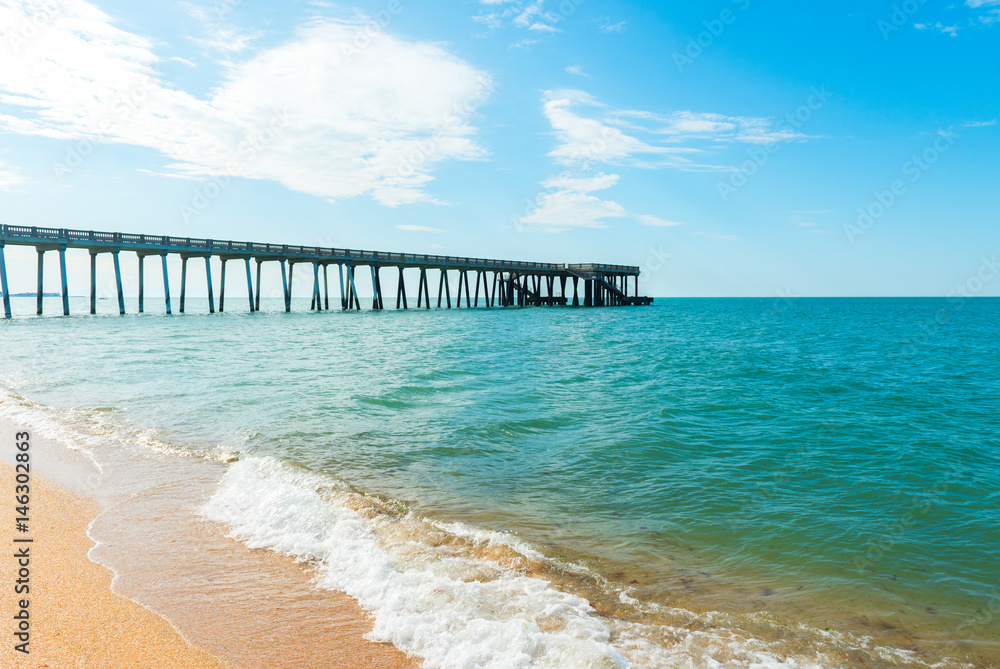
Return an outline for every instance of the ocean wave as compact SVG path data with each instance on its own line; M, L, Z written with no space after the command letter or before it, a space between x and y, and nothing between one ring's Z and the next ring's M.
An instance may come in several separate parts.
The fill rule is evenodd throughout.
M202 517L226 525L232 536L250 547L268 549L314 564L318 586L347 593L373 615L372 639L391 643L422 660L423 666L444 669L546 667L616 668L633 667L702 667L798 669L844 666L845 657L862 652L873 661L899 666L926 666L913 653L876 646L868 639L799 627L779 629L772 639L757 638L746 630L777 628L782 624L758 615L742 620L720 613L699 613L636 601L620 588L616 598L635 615L624 617L597 610L588 599L543 577L554 561L517 536L456 523L421 519L393 505L352 491L343 483L272 457L249 457L229 467L211 499L201 508ZM636 622L644 610L658 623Z

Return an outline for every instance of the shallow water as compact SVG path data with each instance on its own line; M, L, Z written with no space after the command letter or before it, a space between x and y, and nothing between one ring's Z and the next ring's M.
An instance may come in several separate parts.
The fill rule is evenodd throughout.
M591 309L554 308L341 313L280 312L276 301L257 314L235 313L175 316L22 317L0 324L1 382L16 397L0 405L5 416L44 424L100 457L98 444L108 436L176 456L196 455L232 464L202 514L226 525L248 544L313 559L322 583L351 594L376 615L376 634L438 666L520 666L512 657L537 666L584 666L587 661L614 666L753 666L925 666L946 655L987 666L1000 656L1000 398L1000 300L886 299L660 300L652 308ZM33 311L33 299L15 299L15 309Z

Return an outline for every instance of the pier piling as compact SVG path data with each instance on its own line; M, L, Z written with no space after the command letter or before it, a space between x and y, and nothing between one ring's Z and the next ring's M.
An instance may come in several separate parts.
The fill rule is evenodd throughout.
M5 245L33 246L37 253L37 279L36 312L42 314L44 303L44 256L47 251L59 251L63 315L70 314L66 251L73 248L86 249L90 255L90 313L97 314L96 264L98 253L113 254L120 315L125 313L119 251L123 249L136 254L138 262L138 311L145 312L145 256L161 256L166 313L173 312L169 289L168 254L177 253L181 258L181 284L180 313L186 310L187 261L191 258L205 258L209 313L215 313L215 295L212 280L212 255L220 258L219 311L225 310L226 267L229 260L243 260L247 283L249 309L252 313L260 310L263 262L280 261L286 312L291 310L295 263L313 264L311 310L329 310L329 264L337 264L342 310L361 310L355 273L358 267L368 267L372 274L372 310L384 310L381 269L394 266L398 271L396 308L408 309L404 270L412 267L419 271L417 308L431 308L428 269L439 271L438 307L453 308L449 274L455 270L458 280L455 308L474 308L479 308L480 285L485 307L514 306L617 306L650 304L653 299L639 296L639 267L593 264L571 265L354 250L170 237L166 236L0 225L0 268L4 285L4 318L11 317L10 298L4 255ZM573 278L573 299L569 301L566 281ZM251 271L250 260L256 260L256 281ZM580 295L579 281L584 280L584 295ZM319 267L324 271L322 287L319 281ZM475 273L474 288L470 281L470 271ZM488 272L494 273L490 287ZM560 289L556 295L556 278Z
M117 295L120 315L125 315L125 309L124 294L121 276L120 260L119 255L121 250L116 248L112 251L116 280Z
M65 254L66 250L66 246L61 246L58 250L60 260L61 290L63 310L63 316L69 316L69 301L68 286Z
M181 260L182 266L180 291L179 312L181 313L185 313L186 284L187 264L188 256L181 255Z
M43 312L43 289L44 281L43 277L44 263L44 249L40 248L37 251L37 315L41 315Z
M166 314L170 315L172 313L167 263L167 254L165 251L161 256L162 263L163 281Z
M2 295L4 311L4 318L12 318L10 302L10 297L7 279L6 267L4 253L4 243L0 240L0 289L2 289Z

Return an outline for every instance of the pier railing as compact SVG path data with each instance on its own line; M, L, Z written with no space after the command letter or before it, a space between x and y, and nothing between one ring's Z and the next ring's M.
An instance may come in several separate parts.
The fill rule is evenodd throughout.
M96 259L99 254L113 254L120 314L125 312L119 253L126 250L138 256L139 278L139 313L144 310L143 260L149 256L161 256L167 314L171 312L167 255L178 254L182 259L180 311L184 311L188 259L199 258L205 260L210 312L215 312L211 262L213 255L222 261L218 303L223 312L226 280L226 262L239 259L245 263L251 312L260 309L261 264L273 261L280 262L286 312L291 309L292 270L297 263L313 265L313 310L329 309L328 267L335 264L340 281L340 294L342 309L360 308L355 276L357 267L369 267L372 277L373 309L383 309L380 270L388 268L398 269L397 307L407 308L404 270L419 270L418 309L426 298L426 308L430 307L428 269L439 271L438 307L444 298L449 309L452 301L448 272L458 272L457 302L460 306L464 288L466 307L478 306L481 288L486 306L547 306L571 304L566 291L568 279L573 281L573 305L579 305L578 283L584 281L583 306L605 306L649 304L652 298L638 297L639 267L603 264L559 264L425 254L400 253L155 235L29 226L1 225L0 230L0 268L5 316L11 315L3 248L7 244L35 247L38 254L37 314L43 311L43 255L50 250L59 252L62 283L63 313L69 314L69 305L65 253L70 248L87 249L91 256L91 314L96 312ZM251 259L257 263L256 291L251 273ZM475 274L475 291L470 290L468 273ZM629 297L629 279L634 281L635 293ZM492 293L488 284L487 271L492 273ZM325 293L321 296L320 273ZM557 281L561 293L556 296Z

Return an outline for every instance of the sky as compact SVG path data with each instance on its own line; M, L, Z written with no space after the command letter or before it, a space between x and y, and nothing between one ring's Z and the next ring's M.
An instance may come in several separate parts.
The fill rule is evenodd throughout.
M997 177L1000 152L1000 0L799 3L740 0L633 2L621 0L383 0L347 2L0 0L0 223L552 262L600 262L641 266L641 293L656 296L1000 296L1000 189ZM34 289L35 252L8 246L6 256L12 291ZM71 293L86 294L87 253L70 252ZM58 265L53 256L46 269L46 286L56 290Z

